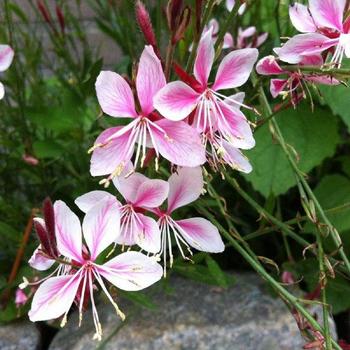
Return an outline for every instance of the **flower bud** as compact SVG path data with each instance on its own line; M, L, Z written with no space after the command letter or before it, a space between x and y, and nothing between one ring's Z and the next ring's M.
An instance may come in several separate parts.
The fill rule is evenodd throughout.
M151 21L149 14L144 4L139 0L136 3L135 7L136 17L137 22L144 36L147 43L151 45L156 49L157 45L156 39Z

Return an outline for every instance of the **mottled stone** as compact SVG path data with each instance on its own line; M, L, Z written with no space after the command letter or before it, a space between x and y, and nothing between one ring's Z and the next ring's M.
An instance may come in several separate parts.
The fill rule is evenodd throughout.
M37 350L40 340L40 336L39 332L33 323L26 321L17 322L2 326L0 326L0 350Z
M236 284L227 290L216 288L180 278L173 278L170 283L173 291L169 294L163 293L157 295L154 299L158 306L157 311L151 311L146 309L138 310L136 315L109 340L104 349L133 350L183 349L188 350L230 349L241 350L294 350L301 349L304 344L293 318L286 307L281 301L270 296L257 276L250 274L238 275ZM85 317L82 328L77 328L77 314L72 317L65 329L61 330L51 343L50 350L91 350L96 348L96 342L92 340L94 330L89 312ZM109 337L121 323L109 305L100 305L99 312L104 331L104 337ZM132 308L128 305L123 305L125 313Z

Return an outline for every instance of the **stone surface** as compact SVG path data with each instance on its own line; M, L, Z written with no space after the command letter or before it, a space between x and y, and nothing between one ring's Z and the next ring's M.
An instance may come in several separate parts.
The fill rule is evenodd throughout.
M0 350L37 350L40 340L40 336L39 332L33 323L26 321L21 321L23 322L14 323L3 326L0 326Z
M172 294L161 293L153 299L159 306L155 312L146 309L138 310L137 314L109 340L104 349L133 350L183 349L188 350L230 349L239 350L294 350L301 349L304 344L294 320L283 303L279 300L273 298L264 290L264 286L257 276L250 274L238 275L236 284L227 290L220 289L180 278L175 278L170 282L172 289ZM86 313L80 330L77 326L77 314L72 317L65 329L61 330L51 343L50 350L91 350L96 348L96 342L92 340L94 332L90 313ZM108 337L121 324L112 308L107 305L100 305L99 310L100 317L104 332L104 337ZM131 306L120 304L126 313Z

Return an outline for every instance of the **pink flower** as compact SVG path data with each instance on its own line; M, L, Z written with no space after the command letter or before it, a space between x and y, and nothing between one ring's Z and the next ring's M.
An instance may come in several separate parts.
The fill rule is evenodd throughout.
M331 62L335 64L340 65L344 56L350 58L350 16L344 21L344 14L346 11L346 0L309 0L309 7L299 3L296 3L290 7L289 13L292 23L297 30L303 33L295 36L289 40L280 48L274 49L280 59L288 63L295 64L302 62L304 56L312 55L320 53L326 50L332 49L333 54Z
M261 46L267 39L268 37L268 33L263 33L259 35L257 35L256 27L253 26L242 29L240 26L238 29L238 34L235 46L238 49L254 47L257 48Z
M101 183L108 183L115 176L120 175L123 169L133 156L136 144L136 154L134 160L135 168L139 164L143 166L146 156L146 148L154 148L157 157L161 155L174 164L189 167L201 165L205 162L205 152L201 144L199 136L189 125L183 122L176 122L162 118L154 111L153 97L166 83L161 64L151 46L146 46L141 56L136 79L136 88L141 111L136 112L133 93L127 82L119 74L108 71L102 71L96 80L96 89L98 100L103 111L112 117L127 118L132 118L131 122L125 126L120 126L107 129L98 137L92 150L94 150L91 160L90 172L94 176L110 174L110 176Z
M236 1L234 0L226 0L226 9L227 7L228 11L232 11L232 10L234 6ZM243 3L239 8L238 13L239 15L243 15L244 11L245 13L246 7L246 3Z
M123 174L119 177L115 177L113 180L114 185L126 201L126 203L120 207L121 217L121 234L116 238L116 243L129 246L136 244L145 251L156 254L160 251L160 231L156 221L143 213L147 210L160 207L167 197L169 190L169 186L166 181L155 179L150 179L139 173L135 173L127 177ZM116 198L108 192L100 191L92 191L76 199L76 203L80 209L86 212L99 201L108 198Z
M1 44L3 45L0 45L0 72L3 72L8 69L12 62L13 61L14 53L13 49L10 46ZM4 96L5 94L5 90L3 85L0 81L0 101Z
M300 71L294 71L294 72L282 69L274 56L268 56L261 59L258 63L256 67L257 72L262 75L282 75L286 76L285 78L271 79L270 88L271 95L275 98L280 95L284 97L289 96L294 107L301 99L306 97L306 94L304 90L304 84L307 82L328 85L335 85L339 84L339 81L328 75L318 75L310 73L303 73ZM319 55L314 55L312 56L305 56L299 65L302 65L319 67L323 65L323 58Z
M134 291L146 288L160 279L162 275L162 267L151 259L138 252L130 252L124 253L102 264L95 262L102 251L115 241L119 233L119 206L116 200L108 198L99 202L86 213L81 227L78 217L72 212L64 202L58 201L54 204L56 236L58 250L61 255L61 265L67 265L71 268L62 272L59 265L59 275L47 278L40 286L34 296L29 316L31 321L37 321L54 319L64 315L62 325L66 323L66 316L76 298L80 296L79 301L80 321L81 319L85 296L90 298L92 306L93 318L96 330L96 338L101 340L102 332L96 308L93 294L95 282L99 285L115 308L120 317L124 319L124 316L108 291L103 278L122 290ZM83 244L83 236L86 245Z
M21 307L21 306L25 305L28 300L28 298L26 294L19 288L17 288L15 296L15 303L17 308Z
M246 118L239 108L242 104L242 94L227 97L219 92L220 90L237 88L245 83L248 79L258 55L257 49L251 48L233 51L224 57L218 68L214 84L209 84L208 80L214 60L215 54L211 28L201 38L198 48L194 68L194 78L183 74L187 82L177 81L169 83L159 91L154 100L154 106L161 114L174 121L182 120L190 116L187 121L201 133L203 145L209 145L209 150L207 151L208 159L216 170L219 163L226 163L240 171L251 172L249 163L237 148L248 149L254 147L255 143L250 126Z
M224 251L224 245L220 235L216 227L206 219L199 217L181 220L175 220L172 216L173 212L177 209L195 201L200 195L203 189L203 180L201 167L195 168L181 168L175 173L171 175L168 181L169 185L169 193L167 201L167 209L163 211L159 209L153 210L159 217L158 223L161 233L161 249L159 255L163 255L164 267L164 275L166 271L167 249L169 253L170 267L173 265L172 238L174 239L178 247L183 258L189 260L183 250L184 247L192 256L191 247L201 251L213 253L218 253Z
M35 166L39 164L39 160L36 158L32 156L27 154L23 154L22 158L27 164Z

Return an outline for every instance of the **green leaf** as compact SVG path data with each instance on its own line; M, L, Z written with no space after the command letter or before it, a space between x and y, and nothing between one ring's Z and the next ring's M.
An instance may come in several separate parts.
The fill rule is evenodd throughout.
M216 261L209 255L207 255L206 258L206 262L210 273L219 286L226 288L228 287L228 283L226 275L222 270Z
M42 141L38 141L34 142L33 147L35 155L39 158L54 158L58 157L62 155L64 151L64 149L61 145L56 142L52 140L46 140Z
M303 172L307 173L315 167L321 164L324 159L333 155L340 140L338 133L338 127L337 118L331 115L327 110L319 108L313 113L306 107L299 106L296 110L283 111L276 115L276 119L286 141L295 151L298 157L298 166ZM250 175L245 175L246 179L251 182L254 188L267 198L270 194L277 195L283 194L296 185L296 181L294 173L280 145L275 142L272 137L268 125L263 125L255 134L256 146L253 150L246 153L253 166L253 171Z
M123 296L136 304L137 304L144 307L149 309L154 310L157 308L157 305L145 294L141 292L127 292L121 291L121 293Z

